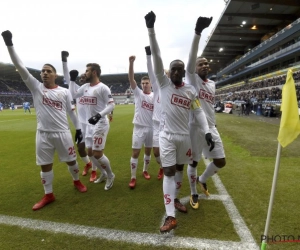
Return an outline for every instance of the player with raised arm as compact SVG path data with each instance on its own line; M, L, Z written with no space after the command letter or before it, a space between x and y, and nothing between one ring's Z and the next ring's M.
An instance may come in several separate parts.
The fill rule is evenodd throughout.
M154 67L154 71L161 90L161 105L162 111L161 116L159 142L162 165L164 170L163 189L165 207L167 216L164 223L160 228L161 233L168 232L177 227L177 222L175 218L175 207L182 212L186 212L186 208L180 202L176 197L182 182L183 165L189 163L192 159L191 142L189 134L189 127L188 125L190 110L193 109L193 114L199 123L207 127L207 123L204 115L200 110L200 105L196 91L194 87L183 82L183 78L185 74L184 63L178 59L171 62L169 68L169 79L165 73L159 47L156 38L154 27L156 16L152 11L145 16L146 24L148 31L151 49L153 57ZM213 148L214 144L208 132L206 138L208 144ZM174 174L178 172L180 174Z
M74 186L81 192L86 192L87 188L79 181L79 171L78 164L76 160L76 153L69 126L67 115L68 114L76 129L75 142L80 143L82 139L82 135L79 122L75 114L74 109L73 101L69 90L56 85L55 80L57 77L55 68L49 64L44 65L41 72L42 83L32 76L23 64L16 53L12 41L12 33L9 31L3 31L2 35L12 61L26 85L32 94L36 110L37 122L36 145L36 163L41 166L41 172L40 174L45 193L44 197L37 203L33 206L32 210L37 210L54 201L52 182L54 177L53 172L53 158L56 149L60 160L67 163L69 171L73 179Z
M131 179L129 185L130 189L134 189L136 185L136 175L138 164L138 158L142 147L144 144L144 158L143 175L145 179L149 180L150 176L148 172L148 167L150 162L153 136L152 118L153 112L153 93L151 89L151 83L149 77L145 76L141 78L141 84L142 90L138 87L136 82L134 78L134 66L135 56L129 56L129 71L128 76L131 88L133 92L135 100L135 111L133 121L134 126L132 138L132 153L130 161L131 171Z
M209 196L206 180L211 176L220 170L220 168L224 167L226 163L224 150L222 141L216 127L214 104L215 94L215 83L207 78L209 71L209 64L206 58L198 57L197 59L198 46L202 31L210 25L213 18L199 17L196 23L195 32L188 60L186 79L187 83L195 87L199 97L202 109L204 110L208 123L210 132L215 142L215 147L213 151L210 151L204 140L205 136L204 131L198 126L196 122L192 120L190 124L190 131L192 140L193 156L193 164L189 164L187 171L190 180L191 190L192 189L190 202L191 206L196 209L198 208L198 195L196 187L196 182L198 182L202 190L206 196ZM201 176L197 177L197 165L202 155L202 151L205 157L213 159L213 160L206 168Z
M86 70L85 74L86 78L86 83L77 90L75 81L78 75L78 70L70 70L70 85L69 87L73 97L77 98L81 98L81 102L86 106L86 117L90 126L87 127L86 138L92 138L92 140L86 140L86 146L88 147L92 146L93 154L90 158L93 163L99 168L103 175L107 175L106 183L104 189L108 190L112 188L115 176L111 168L110 161L103 152L105 147L106 141L110 125L107 116L110 112L114 110L115 105L109 87L100 81L101 70L100 65L93 63L86 64ZM101 182L100 180L101 176L95 183ZM93 145L89 145L90 142Z
M78 152L81 158L86 165L85 165L83 170L82 173L83 176L86 176L90 168L92 168L92 171L90 177L90 182L94 182L97 178L97 171L96 173L97 167L91 161L89 157L92 156L92 143L89 143L88 152L87 154L86 149L86 142L85 144L86 138L86 131L88 126L92 126L87 121L86 112L85 108L84 101L82 101L82 97L78 98L77 99L73 97L73 99L76 99L76 103L77 115L82 128L83 140L77 146ZM67 59L69 56L69 52L65 51L62 51L61 54L63 69L64 77L68 86L70 83L70 78L68 66ZM82 86L85 82L85 74L81 74L79 80L79 81ZM77 90L80 86L77 84L75 82L76 79L73 79ZM91 136L89 140L92 140ZM104 174L103 177L104 179Z
M160 94L160 88L156 80L156 78L153 69L151 55L151 51L150 46L146 46L145 48L147 61L147 67L148 73L152 87L153 93L153 114L152 118L153 122L153 153L155 157L157 162L160 166L159 172L157 176L158 180L162 179L163 175L163 169L161 165L159 146L159 130L161 113Z

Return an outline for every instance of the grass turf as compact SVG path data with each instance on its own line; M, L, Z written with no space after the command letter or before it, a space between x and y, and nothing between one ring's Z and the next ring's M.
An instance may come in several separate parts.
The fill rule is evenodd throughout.
M2 144L0 152L2 172L0 214L42 220L75 224L111 229L157 234L164 212L162 193L162 182L155 179L159 168L152 155L149 171L152 178L148 181L142 177L143 152L140 154L136 189L131 191L128 187L130 176L131 137L132 133L133 104L116 106L105 150L116 176L113 188L104 192L104 184L89 183L88 176L79 178L88 186L88 192L83 194L75 190L66 166L55 157L53 187L57 200L41 210L33 212L30 207L43 196L43 189L39 179L40 168L35 165L35 138L36 122L35 114L24 114L22 110L0 112L0 136ZM218 128L224 143L227 166L218 174L258 245L264 230L274 169L277 146L277 137L279 125L259 121L251 118L225 114L217 114ZM270 228L269 235L291 235L299 237L299 206L297 185L299 173L299 159L298 150L300 143L299 138L289 146L283 149L277 187ZM132 249L168 249L165 247L143 246L104 240L90 239L83 237L52 233L21 228L14 226L0 225L0 249L83 249L87 247L91 249ZM190 237L239 242L239 238L221 201L201 200L200 210L192 210L188 204L189 214L177 214L179 226L175 231L175 236ZM268 245L268 249L299 249L299 245L295 243ZM186 197L190 194L186 173L180 197ZM211 179L207 183L212 194L217 192ZM203 163L199 163L198 174L203 171ZM78 159L82 170L84 163Z

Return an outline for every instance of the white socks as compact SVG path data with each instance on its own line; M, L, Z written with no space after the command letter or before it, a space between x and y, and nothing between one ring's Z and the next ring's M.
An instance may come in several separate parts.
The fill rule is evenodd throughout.
M175 181L175 186L176 188L175 193L175 197L176 199L179 192L182 185L183 175L183 171L178 171L176 170L174 181Z
M149 163L150 165L151 155L147 156L149 155L144 155L144 162L143 171L148 171Z
M68 164L68 169L71 174L74 181L80 180L79 179L79 169L77 161L76 162L73 166L69 166Z
M187 173L189 181L191 191L191 195L196 194L198 194L196 186L197 182L196 179L197 181L197 167L193 167L189 164L188 163L187 172Z
M138 158L132 158L132 156L130 160L131 172L131 179L135 178L136 180L136 175L138 164Z
M164 176L163 181L163 188L164 200L165 208L167 216L170 216L175 217L175 209L174 205L175 193L176 186L175 185L175 177L173 176Z
M40 172L41 180L41 181L43 185L45 194L53 193L53 188L52 184L54 176L53 170L52 170L48 172Z
M219 168L212 162L210 162L210 163L206 168L202 175L199 177L199 181L202 183L206 183L206 180L210 177L212 176L220 170L220 168Z

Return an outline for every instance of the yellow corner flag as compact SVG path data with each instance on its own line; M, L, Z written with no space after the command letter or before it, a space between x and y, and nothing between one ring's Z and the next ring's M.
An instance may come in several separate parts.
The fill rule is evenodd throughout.
M281 109L282 113L278 138L277 138L282 147L285 147L296 139L300 132L300 128L298 108L297 99L294 81L291 68L289 69L287 75L286 82L282 89L282 98Z

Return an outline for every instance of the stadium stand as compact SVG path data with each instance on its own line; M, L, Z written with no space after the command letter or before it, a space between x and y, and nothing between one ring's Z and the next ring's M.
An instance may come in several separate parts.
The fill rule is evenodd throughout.
M250 111L257 113L257 107L262 108L260 114L264 115L266 110L270 107L274 110L273 115L280 116L281 90L284 83L288 69L292 69L296 87L298 100L300 100L300 20L300 7L299 2L290 0L286 1L266 0L247 0L243 1L239 0L232 0L230 1L225 1L227 5L217 23L215 27L206 41L206 45L201 56L209 60L211 69L210 76L216 83L216 102L220 107L220 103L236 103L242 114L249 114ZM246 105L248 105L248 110L246 111Z
M226 4L225 8L212 32L207 39L205 47L201 56L209 60L211 69L209 77L216 82L216 102L243 102L249 100L252 108L259 103L265 105L269 102L275 102L280 104L282 86L285 82L286 73L289 68L293 69L297 92L298 101L300 98L300 82L300 8L299 1L289 0L282 1L272 0L224 0ZM4 97L8 98L15 95L19 96L18 102L23 102L24 97L30 93L23 83L13 64L0 63L0 102ZM129 87L127 72L123 74L116 74L102 75L100 79L109 86L117 104L123 104L126 98L125 92ZM31 74L39 79L40 70L28 68ZM63 77L59 76L56 83L66 88ZM135 79L139 80L148 73L135 73Z

